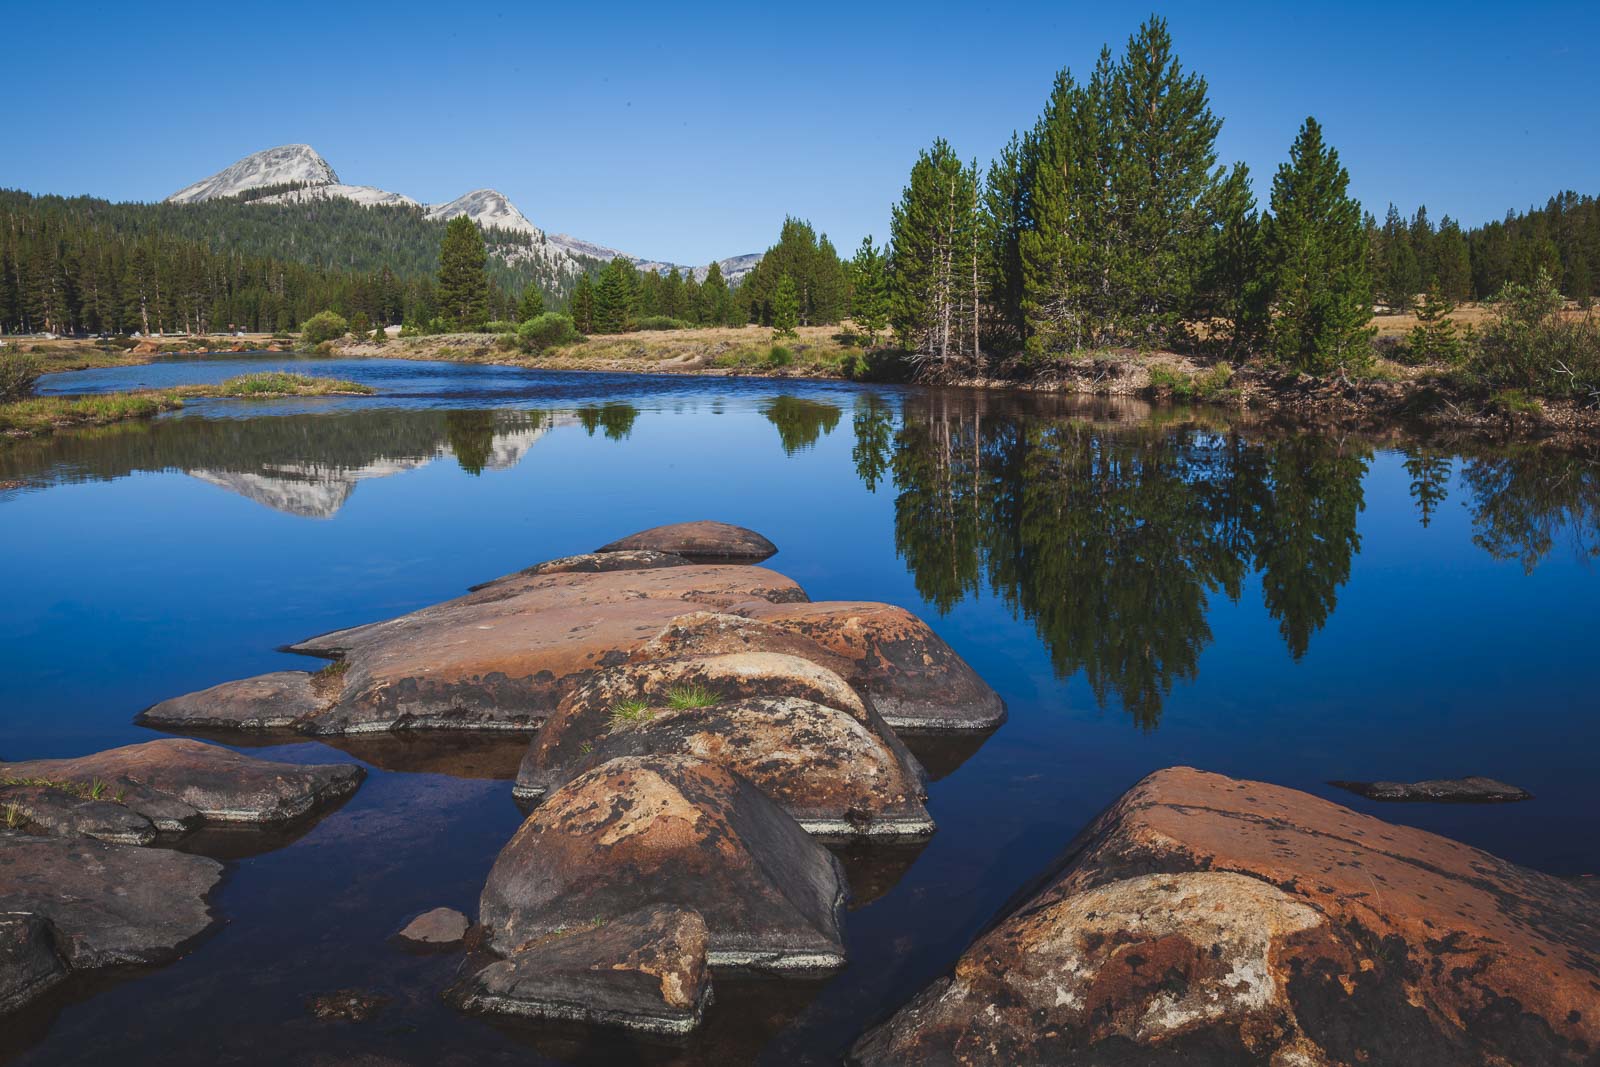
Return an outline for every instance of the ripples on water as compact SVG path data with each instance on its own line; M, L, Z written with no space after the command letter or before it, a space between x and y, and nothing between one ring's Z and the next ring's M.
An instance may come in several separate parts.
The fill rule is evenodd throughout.
M0 1050L28 1063L253 1061L371 1052L409 1062L557 1061L832 1062L858 1032L949 966L975 932L1101 808L1146 771L1177 762L1282 783L1568 876L1600 868L1600 806L1589 783L1597 744L1594 557L1600 549L1600 458L1594 453L1371 439L1138 405L797 382L537 373L495 366L284 359L183 361L51 377L54 392L211 382L266 365L361 380L381 390L377 398L193 403L176 416L0 449L1 497L0 758L60 757L151 737L128 724L141 707L178 692L304 662L273 650L293 640L459 595L469 584L658 523L708 516L755 527L781 545L771 564L819 598L888 600L923 616L1007 699L1012 720L987 740L921 746L939 833L922 850L854 848L845 859L858 900L847 921L851 967L826 983L722 982L704 1034L679 1047L551 1027L501 1027L456 1015L437 1001L456 957L405 955L386 940L412 914L443 903L471 913L490 862L521 819L509 796L520 743L391 739L267 745L260 754L299 761L361 760L375 771L352 802L275 851L239 854L217 903L229 923L177 965L76 989L73 1000L7 1023ZM1499 807L1383 806L1326 787L1326 779L1450 777L1485 773L1531 789L1536 801ZM348 985L381 989L397 999L376 1023L329 1026L306 1016L303 996Z

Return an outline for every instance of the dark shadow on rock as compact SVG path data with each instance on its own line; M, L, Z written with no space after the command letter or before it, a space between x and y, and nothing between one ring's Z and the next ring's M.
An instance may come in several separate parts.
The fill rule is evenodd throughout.
M441 774L459 778L498 780L514 779L529 743L528 735L505 736L437 735L425 733L411 736L400 734L366 736L317 738L329 746L381 770L394 772Z
M982 747L993 734L992 730L979 733L952 732L942 733L918 733L901 731L900 736L906 747L924 767L930 781L939 781L956 771Z

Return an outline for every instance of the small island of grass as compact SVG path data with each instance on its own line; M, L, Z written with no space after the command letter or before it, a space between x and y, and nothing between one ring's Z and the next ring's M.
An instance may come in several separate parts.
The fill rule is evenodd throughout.
M0 401L0 437L23 438L81 427L101 426L126 420L149 418L166 411L182 408L186 399L207 398L240 399L267 399L295 397L372 395L373 388L356 382L278 371L244 374L214 385L192 385L160 390L144 390L79 396L23 397Z

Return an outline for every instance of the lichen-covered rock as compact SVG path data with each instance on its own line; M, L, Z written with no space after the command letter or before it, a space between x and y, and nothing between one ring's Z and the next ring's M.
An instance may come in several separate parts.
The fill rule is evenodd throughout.
M118 844L147 845L155 841L158 832L150 819L113 800L94 799L52 784L20 784L16 785L0 785L0 814L7 826L33 833L62 836L83 836Z
M804 601L805 594L792 580L760 567L688 565L662 568L511 576L473 593L390 620L323 635L293 646L294 651L338 659L339 669L326 675L318 691L323 704L294 718L292 728L310 735L331 736L428 729L532 732L568 692L595 671L624 661L675 616L701 608L720 610L752 603ZM229 719L254 724L277 715L274 696L256 714L230 704L228 715L218 717L198 694L157 705L139 718L142 723L180 730L191 725L226 726ZM244 692L225 691L233 704L244 699Z
M1356 793L1369 799L1392 801L1426 801L1464 803L1500 803L1530 800L1533 795L1522 789L1487 777L1472 776L1458 779L1437 779L1408 783L1381 781L1376 782L1334 781L1328 784Z
M552 719L534 740L517 778L516 795L533 800L616 757L654 754L689 754L738 772L784 808L809 833L830 837L917 837L933 833L934 825L924 806L926 792L921 773L877 732L848 712L796 697L767 697L718 702L712 706L671 708L662 704L581 716L578 720Z
M421 944L439 945L460 942L465 936L470 925L465 916L454 909L439 907L419 915L405 926L398 934L400 938Z
M709 937L706 924L696 911L658 904L600 923L576 927L531 944L490 965L451 989L449 997L463 1009L483 1013L611 1025L652 1033L683 1034L697 1028L712 992L706 961Z
M806 660L848 679L857 671L857 660L830 651L808 637L785 628L741 615L712 611L696 611L674 618L657 634L633 653L632 659L637 662L743 653L783 654Z
M57 949L73 969L165 961L176 956L182 945L210 929L214 921L206 901L222 876L222 864L208 858L165 849L109 844L85 838L40 837L0 832L0 913L30 913L48 920L55 932Z
M288 728L323 711L330 701L316 674L303 671L279 671L263 675L219 684L203 690L162 701L143 712L138 719L141 724L158 727L173 726L189 729L221 729L262 730Z
M712 562L761 562L777 552L777 547L762 535L746 528L715 521L701 520L655 527L628 536L601 547L595 551L600 554L628 551L656 551L674 554L697 561Z
M48 923L38 915L27 913L0 913L0 1016L16 1010L42 995L67 977L67 967L56 951Z
M617 758L556 790L532 813L494 863L481 898L479 916L495 950L508 955L542 938L599 920L610 921L647 906L662 904L698 910L708 928L710 965L776 972L802 972L835 969L845 961L839 921L846 888L838 861L753 785L722 767L684 755Z
M165 738L74 758L0 764L0 777L63 783L101 792L99 799L115 802L149 820L160 831L192 830L199 822L262 824L284 824L300 819L354 793L366 773L354 764L308 766L261 760L191 739Z
M1600 930L1592 899L1570 885L1426 832L1391 825L1293 790L1176 767L1147 777L1084 831L1044 890L974 943L954 969L854 1047L857 1063L1169 1062L1191 1064L1551 1064L1591 1062L1600 1044Z
M593 552L564 557L536 564L513 574L471 587L473 591L484 589L516 577L565 573L594 573L658 568L690 565L693 561L683 556L667 552L648 550Z
M914 614L893 605L869 602L828 601L791 604L749 604L739 612L769 626L802 637L853 665L841 674L872 702L891 728L907 731L989 730L1005 722L1004 702L955 651Z

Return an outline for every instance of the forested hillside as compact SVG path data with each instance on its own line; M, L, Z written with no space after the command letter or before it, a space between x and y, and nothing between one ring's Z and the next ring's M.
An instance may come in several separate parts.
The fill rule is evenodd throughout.
M270 206L232 198L191 204L118 204L95 198L44 196L0 189L0 329L10 332L45 330L61 333L142 330L147 316L151 330L221 329L233 324L248 330L288 329L324 306L364 312L371 321L391 322L431 318L432 286L446 223L425 218L420 208L400 206L367 207L336 199ZM534 237L493 227L485 234L495 310L505 310L531 282L557 300L569 295L577 278L549 274L537 257L527 255Z

